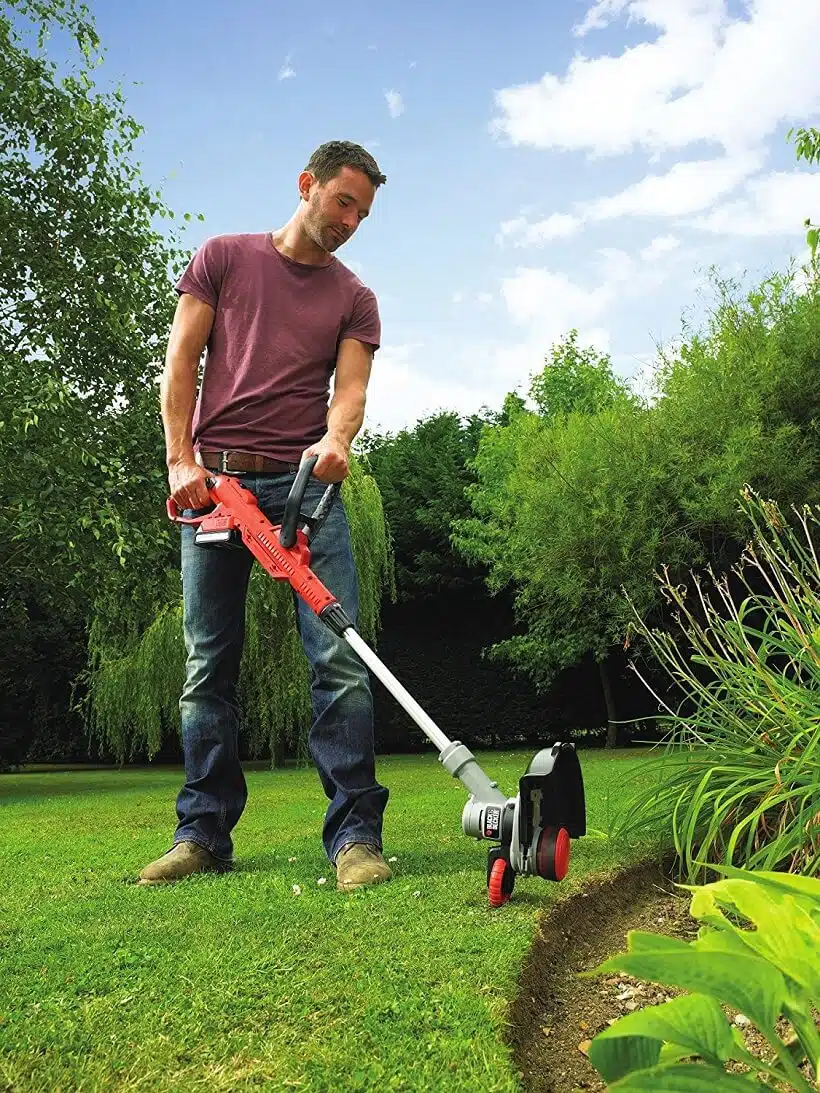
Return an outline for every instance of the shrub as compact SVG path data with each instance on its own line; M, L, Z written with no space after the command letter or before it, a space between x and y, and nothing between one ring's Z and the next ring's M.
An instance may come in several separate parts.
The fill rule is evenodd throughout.
M800 1068L808 1061L817 1076L820 1063L820 1040L811 1009L820 1005L820 881L812 878L718 867L725 879L700 887L686 885L693 894L690 913L703 924L695 941L688 942L639 930L628 934L628 952L611 958L586 975L617 972L692 992L624 1016L593 1039L588 1056L612 1091L735 1091L775 1087L811 1093L812 1087ZM729 1022L722 1005L740 1010L757 1028L774 1050L775 1062L768 1063L747 1051L741 1031ZM778 1018L786 1018L792 1031L784 1040L778 1033ZM730 1060L743 1065L747 1072L728 1072L723 1068Z

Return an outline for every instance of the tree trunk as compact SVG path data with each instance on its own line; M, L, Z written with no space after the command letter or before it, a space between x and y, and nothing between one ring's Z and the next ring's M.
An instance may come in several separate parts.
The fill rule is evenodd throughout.
M284 735L281 731L276 734L273 743L273 752L272 756L273 762L273 767L278 769L284 767L287 756L287 742Z
M599 662L599 670L607 714L607 729L606 748L615 748L617 737L616 714L611 684L609 658Z

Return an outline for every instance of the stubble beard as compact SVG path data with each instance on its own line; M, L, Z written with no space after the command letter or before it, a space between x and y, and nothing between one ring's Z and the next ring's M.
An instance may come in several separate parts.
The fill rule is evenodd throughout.
M322 215L318 208L318 201L315 206L311 200L309 204L304 224L306 232L311 240L326 253L331 254L340 246L342 241L336 236L329 226L323 224Z

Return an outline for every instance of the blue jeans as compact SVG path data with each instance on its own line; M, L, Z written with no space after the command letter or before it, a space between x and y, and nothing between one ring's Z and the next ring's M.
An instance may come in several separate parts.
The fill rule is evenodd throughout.
M239 714L237 688L244 637L246 596L253 559L248 550L198 547L194 541L195 528L183 525L181 549L184 604L184 631L187 654L186 679L180 702L186 781L177 798L178 823L173 842L193 841L223 860L231 860L233 849L231 834L247 803L247 788L238 752ZM299 633L311 670L312 725L308 745L329 803L323 825L323 845L331 862L347 842L363 842L382 848L382 822L389 791L376 782L372 699L367 669L351 648L294 595ZM358 608L358 581L352 553L348 523L341 498L337 497L324 524L311 542L311 568L338 600L356 627ZM275 524L279 524L294 475L240 474L242 483L256 494L261 510ZM312 512L326 487L312 477L305 492L303 511Z

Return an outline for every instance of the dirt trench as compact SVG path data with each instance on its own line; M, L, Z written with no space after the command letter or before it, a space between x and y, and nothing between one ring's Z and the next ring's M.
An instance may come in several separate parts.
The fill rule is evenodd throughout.
M610 878L590 880L579 892L560 902L545 916L522 971L518 992L511 1008L508 1038L526 1093L574 1093L578 1090L604 1091L607 1087L584 1053L593 1037L623 1014L645 1005L664 1001L678 992L635 981L627 976L616 974L579 980L577 973L592 969L609 956L626 950L626 935L630 929L642 929L691 940L697 932L697 924L688 914L690 895L675 888L668 872L658 863L639 865Z

